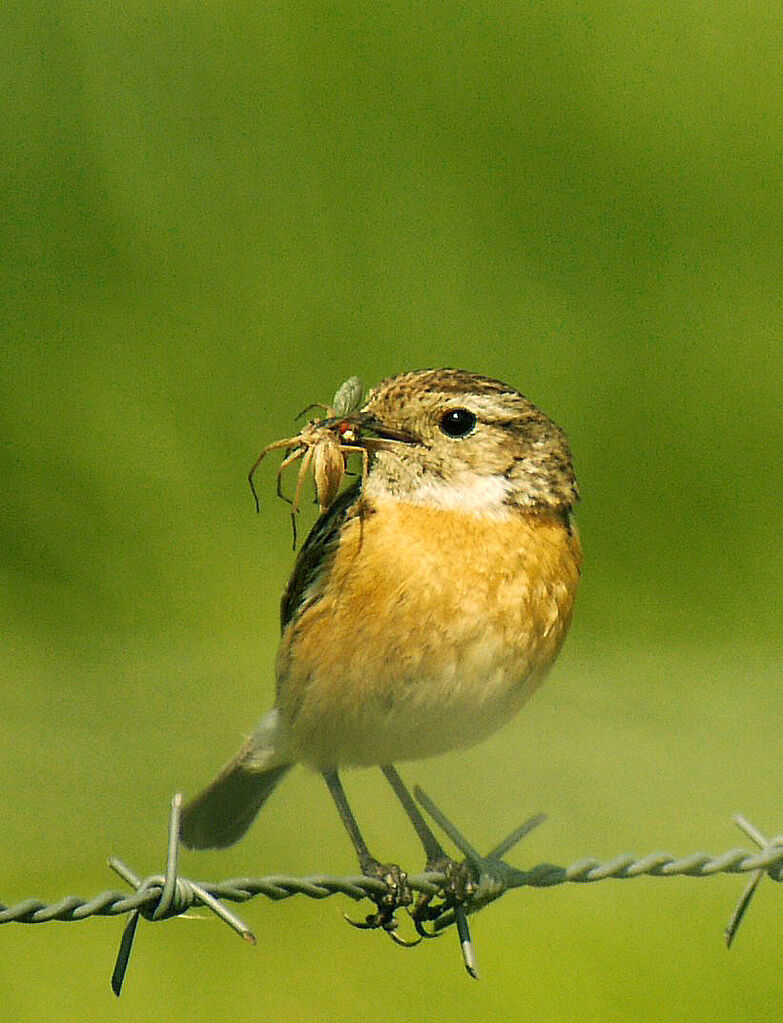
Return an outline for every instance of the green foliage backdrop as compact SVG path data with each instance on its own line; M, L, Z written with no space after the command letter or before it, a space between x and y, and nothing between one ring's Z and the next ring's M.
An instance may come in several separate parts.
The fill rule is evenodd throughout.
M291 563L288 518L264 466L262 515L255 517L243 475L263 444L291 432L294 413L356 372L369 384L402 369L453 364L499 376L525 391L570 432L581 480L585 575L574 630L552 679L518 721L480 748L403 769L432 792L479 846L489 846L524 815L545 808L553 818L517 851L520 863L668 847L675 853L745 844L728 819L741 809L763 830L780 832L781 609L781 289L782 13L773 7L684 3L473 3L28 2L9 0L0 13L3 101L0 587L4 802L0 897L4 901L115 887L103 858L114 851L144 875L161 869L169 794L201 784L272 700L277 599ZM517 1017L542 1021L758 1020L780 1002L781 892L768 883L730 954L720 936L742 881L638 881L509 896L474 924L483 981L469 984L451 936L410 953L343 925L337 902L254 903L244 912L261 939L254 952L211 921L142 927L122 1002L114 1006L107 981L122 924L108 921L0 929L0 978L8 1019L298 1020ZM236 850L185 856L184 869L198 877L353 869L350 852L319 782L299 771ZM378 777L359 771L347 781L375 849L416 868L419 852Z

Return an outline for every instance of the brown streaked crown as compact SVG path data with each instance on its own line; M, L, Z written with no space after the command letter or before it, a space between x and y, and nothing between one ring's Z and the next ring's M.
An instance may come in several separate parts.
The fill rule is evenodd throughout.
M407 438L387 443L374 455L372 474L392 495L414 499L435 485L451 484L459 489L488 483L487 492L494 486L500 504L511 507L569 511L578 500L579 494L567 438L562 430L521 393L499 380L457 369L418 370L385 379L370 391L359 417L380 434ZM443 429L443 416L461 409L475 417L475 426L462 436L449 436Z

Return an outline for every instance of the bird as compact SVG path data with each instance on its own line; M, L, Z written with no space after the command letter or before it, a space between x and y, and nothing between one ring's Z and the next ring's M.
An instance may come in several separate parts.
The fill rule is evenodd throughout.
M414 823L431 863L442 852L397 774L395 763L430 757L481 742L512 718L542 682L560 650L571 621L582 561L580 540L572 514L580 496L565 432L518 390L491 377L457 368L408 371L381 381L345 420L368 454L366 471L341 493L318 518L298 554L281 602L281 635L275 663L276 699L237 754L182 811L180 835L185 846L198 849L230 846L244 835L263 805L293 765L302 763L323 775L365 872L389 879L389 873L369 851L345 795L339 771L348 767L380 767Z

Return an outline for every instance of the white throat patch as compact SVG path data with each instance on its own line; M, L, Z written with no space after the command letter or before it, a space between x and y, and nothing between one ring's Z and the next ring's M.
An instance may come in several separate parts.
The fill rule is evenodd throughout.
M499 476L484 476L466 473L462 479L451 482L439 480L428 480L422 483L404 498L412 503L502 519L508 518L512 511L504 502L511 488L509 481Z

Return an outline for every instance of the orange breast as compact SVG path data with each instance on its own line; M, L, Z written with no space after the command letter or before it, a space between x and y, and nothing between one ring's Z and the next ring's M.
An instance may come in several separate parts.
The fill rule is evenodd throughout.
M291 757L323 767L351 763L375 764L430 755L480 740L513 715L542 679L558 652L570 622L581 560L578 538L556 518L515 513L500 519L382 499L373 502L372 514L347 522L338 553L315 601L290 623L283 635L277 661L279 709L289 731Z

